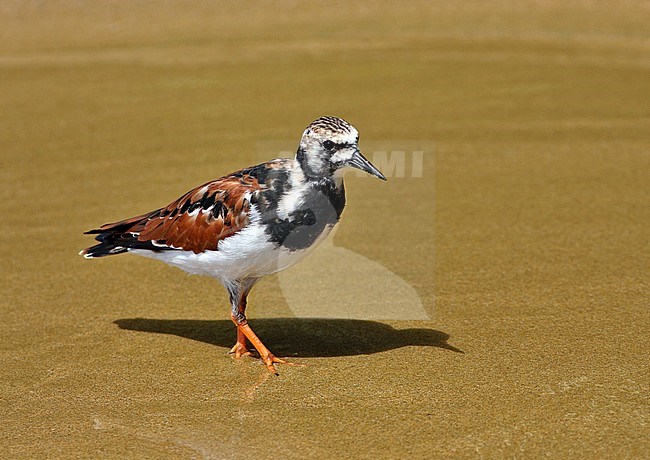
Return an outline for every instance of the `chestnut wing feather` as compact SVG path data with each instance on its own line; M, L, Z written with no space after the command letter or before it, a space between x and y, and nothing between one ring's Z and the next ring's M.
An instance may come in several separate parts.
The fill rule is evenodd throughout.
M158 216L148 218L137 238L141 242L150 241L155 245L164 245L196 253L208 250L216 250L220 241L238 232L249 223L250 197L261 188L257 180L251 177L226 177L195 189L163 209Z
M263 187L255 177L240 173L209 182L190 191L164 208L145 214L118 222L103 225L98 229L87 232L105 237L110 235L115 244L135 248L146 247L154 250L177 249L198 253L208 250L217 250L218 242L242 230L249 222L251 199L256 196Z

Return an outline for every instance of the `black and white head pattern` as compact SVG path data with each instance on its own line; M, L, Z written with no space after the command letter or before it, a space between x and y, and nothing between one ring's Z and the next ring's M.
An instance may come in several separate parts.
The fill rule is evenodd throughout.
M326 116L317 119L310 124L304 132L301 139L297 157L307 175L314 177L332 177L336 171L345 167L354 154L358 149L359 134L356 128L346 121L338 117Z

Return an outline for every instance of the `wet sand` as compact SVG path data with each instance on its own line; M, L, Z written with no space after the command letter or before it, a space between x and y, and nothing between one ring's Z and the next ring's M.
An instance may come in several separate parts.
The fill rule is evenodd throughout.
M647 271L650 140L648 9L641 3L543 2L531 4L416 4L400 9L386 1L362 6L201 4L188 11L186 3L85 5L75 2L7 2L0 6L0 165L2 353L0 455L4 458L471 458L483 457L638 458L649 457L648 280ZM235 360L226 354L234 340L225 291L212 280L193 277L155 262L127 255L88 262L76 254L92 240L81 233L99 224L156 209L197 184L261 160L259 144L270 141L296 142L307 123L323 114L341 115L360 128L361 145L420 141L435 147L423 157L422 177L392 177L387 183L351 175L347 182L349 203L333 243L352 259L373 261L373 269L354 271L359 286L378 284L363 274L391 273L414 299L414 314L396 320L381 295L367 294L379 313L370 319L305 314L283 287L297 278L265 278L253 291L248 313L253 327L272 350L308 367L281 367L274 378L254 359ZM354 310L351 294L312 276L305 265L301 289L329 296L322 305L336 305L337 295ZM331 268L345 275L347 263Z

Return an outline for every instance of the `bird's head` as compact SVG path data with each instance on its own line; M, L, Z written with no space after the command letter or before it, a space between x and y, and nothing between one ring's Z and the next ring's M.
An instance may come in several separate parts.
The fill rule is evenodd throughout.
M302 136L296 158L300 163L305 174L312 178L329 177L341 174L345 169L350 167L359 169L381 179L386 180L384 175L362 155L358 147L359 134L356 128L341 118L327 116L316 119L308 126Z

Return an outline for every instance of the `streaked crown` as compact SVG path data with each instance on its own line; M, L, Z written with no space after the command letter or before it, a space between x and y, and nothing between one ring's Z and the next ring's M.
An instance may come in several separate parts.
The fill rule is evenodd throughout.
M349 134L357 133L357 130L349 123L341 118L330 116L324 116L313 121L307 128L307 129L319 134L328 134L332 133Z

